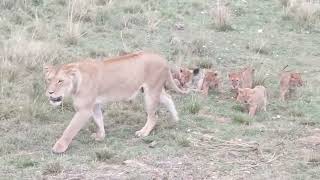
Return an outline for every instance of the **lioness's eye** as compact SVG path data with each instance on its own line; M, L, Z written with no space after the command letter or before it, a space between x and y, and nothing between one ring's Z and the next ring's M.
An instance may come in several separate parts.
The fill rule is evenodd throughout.
M59 80L58 82L60 85L63 81L64 80Z

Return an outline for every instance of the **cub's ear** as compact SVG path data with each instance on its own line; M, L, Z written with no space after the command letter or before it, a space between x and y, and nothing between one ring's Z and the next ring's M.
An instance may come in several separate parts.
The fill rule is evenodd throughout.
M214 73L214 76L218 77L216 76L218 76L218 72L216 70Z
M197 68L193 70L193 74L196 75L200 72L200 68Z
M241 88L236 89L238 90L238 93L243 93L245 91L243 90L245 89Z

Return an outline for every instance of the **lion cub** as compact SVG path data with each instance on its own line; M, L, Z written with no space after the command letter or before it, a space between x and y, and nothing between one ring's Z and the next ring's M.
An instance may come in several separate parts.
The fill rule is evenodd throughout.
M249 114L252 118L256 113L256 111L261 109L266 112L267 98L266 88L262 86L256 86L256 87L252 89L248 88L239 88L238 91L237 101L245 104L248 105L249 109Z
M188 68L179 67L178 70L171 70L172 75L174 80L176 84L179 88L187 88L187 83L191 81L193 73L191 69L190 71Z
M236 90L239 88L252 88L254 73L255 70L254 69L250 67L247 67L238 72L232 72L228 75L232 90Z
M214 89L214 88L219 90L219 86L220 82L218 76L218 72L216 71L210 70L206 70L204 74L204 76L202 80L200 90L203 94L207 96L209 91L209 89Z
M297 87L301 87L303 85L303 81L300 73L292 72L288 71L290 72L283 72L281 73L280 82L280 100L284 101L285 100L287 95L289 95L293 92L294 92Z

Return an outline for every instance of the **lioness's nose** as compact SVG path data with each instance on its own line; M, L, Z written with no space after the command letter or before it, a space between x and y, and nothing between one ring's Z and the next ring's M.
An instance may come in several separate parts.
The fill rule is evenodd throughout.
M50 91L47 93L52 94L54 93L54 91Z

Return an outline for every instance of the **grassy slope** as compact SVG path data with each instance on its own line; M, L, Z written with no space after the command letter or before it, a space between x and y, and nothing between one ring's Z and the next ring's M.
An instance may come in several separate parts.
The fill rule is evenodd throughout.
M221 179L241 178L258 179L319 179L319 166L309 160L318 158L319 146L302 146L297 140L314 132L315 128L319 127L319 72L319 53L320 43L318 25L311 30L300 29L294 22L281 19L281 8L277 2L272 0L260 1L230 1L230 6L235 14L232 25L234 31L216 32L209 12L214 2L191 0L167 1L125 0L108 4L99 1L99 6L93 5L81 24L81 33L85 32L84 36L77 38L75 44L66 36L67 6L64 1L42 0L25 1L12 1L6 0L1 2L0 35L1 60L0 65L0 150L0 175L9 179L36 178L43 176L54 178L87 177L117 177L121 178L166 177L198 178L213 177ZM60 156L51 154L50 148L66 126L74 113L68 102L63 109L52 109L43 94L44 85L41 69L43 63L57 63L68 62L80 57L95 57L116 55L121 51L132 51L140 49L151 50L163 54L173 63L193 66L199 61L213 62L226 82L227 71L251 64L256 67L258 74L264 76L269 73L266 84L269 90L270 100L267 113L261 113L253 121L237 110L238 105L231 99L227 92L221 94L213 93L206 99L196 95L184 97L173 95L181 116L181 122L173 127L166 119L170 118L165 110L161 108L159 125L152 135L142 140L134 137L134 132L143 125L145 117L141 98L132 104L118 103L107 105L105 114L106 138L102 143L93 142L89 134L95 129L93 124L82 130L72 144L70 150L64 155ZM305 73L303 78L307 80L307 85L298 92L299 100L292 100L287 103L278 103L278 72L286 63L291 68ZM261 56L254 51L263 43L267 54ZM162 19L154 31L150 31L151 26L147 23ZM217 119L236 119L230 123L219 123ZM175 30L176 23L184 24L184 30ZM196 114L190 113L192 107L201 111ZM158 143L151 149L148 144L153 141ZM273 119L276 115L280 115L281 119ZM225 81L224 89L228 88ZM263 32L257 33L260 28Z

